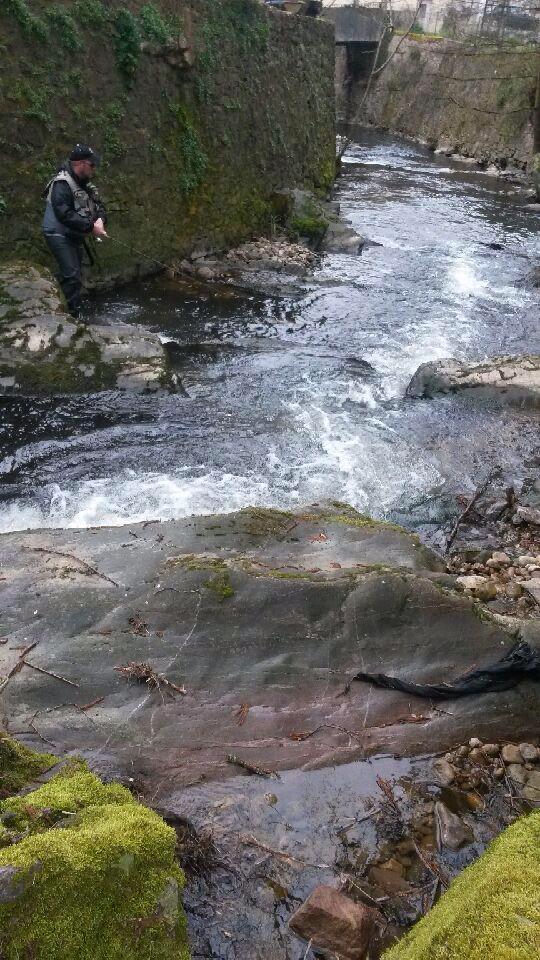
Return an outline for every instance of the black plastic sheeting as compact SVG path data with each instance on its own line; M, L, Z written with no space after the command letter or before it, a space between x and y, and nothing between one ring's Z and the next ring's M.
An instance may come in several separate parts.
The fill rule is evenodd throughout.
M524 679L540 682L540 654L524 641L519 641L497 662L482 668L473 670L450 683L430 684L420 684L385 675L361 672L350 678L355 681L364 681L382 688L397 690L417 696L438 700L451 699L483 692L493 692L511 689Z

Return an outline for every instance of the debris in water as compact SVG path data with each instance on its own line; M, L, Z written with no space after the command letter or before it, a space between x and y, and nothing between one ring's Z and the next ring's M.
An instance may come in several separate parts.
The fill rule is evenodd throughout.
M136 614L129 618L128 622L131 628L134 633L140 636L148 636L148 625L146 621L145 622L138 611Z
M183 695L187 694L186 686L179 686L174 683L155 671L149 663L143 662L131 662L126 665L114 667L114 670L122 674L129 679L142 683L148 683L151 687L159 689L166 688L169 693L172 690Z

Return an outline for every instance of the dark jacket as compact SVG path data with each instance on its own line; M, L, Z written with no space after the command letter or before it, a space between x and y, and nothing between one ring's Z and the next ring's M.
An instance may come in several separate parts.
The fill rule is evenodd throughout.
M72 191L68 183L64 181L53 182L50 199L46 208L43 228L45 233L59 233L75 240L82 240L91 233L95 221L101 217L105 225L107 221L106 209L95 186L91 183L81 181L75 174L69 162L60 169L67 170L80 188L85 191L95 204L95 215L83 216L76 210Z

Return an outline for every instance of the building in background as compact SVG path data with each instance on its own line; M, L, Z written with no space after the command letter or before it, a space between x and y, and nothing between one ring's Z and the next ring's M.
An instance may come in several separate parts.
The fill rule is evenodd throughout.
M428 33L440 34L452 38L463 36L477 35L500 40L507 38L521 39L526 42L540 42L540 0L421 0L419 5L411 0L348 0L323 0L323 9L348 6L386 8L391 14L394 25L398 28L408 28L415 18L416 28Z

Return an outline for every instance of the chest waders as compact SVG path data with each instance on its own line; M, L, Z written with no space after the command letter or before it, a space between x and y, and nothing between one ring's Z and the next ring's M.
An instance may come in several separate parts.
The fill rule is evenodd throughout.
M49 183L46 189L46 207L43 228L46 241L57 262L59 270L58 278L70 312L75 317L79 316L82 291L82 249L86 247L83 236L74 235L67 226L61 223L56 216L52 203L52 192L55 182L65 182L69 186L73 199L74 209L77 214L93 223L98 215L98 205L92 196L81 186L67 170L62 170Z

